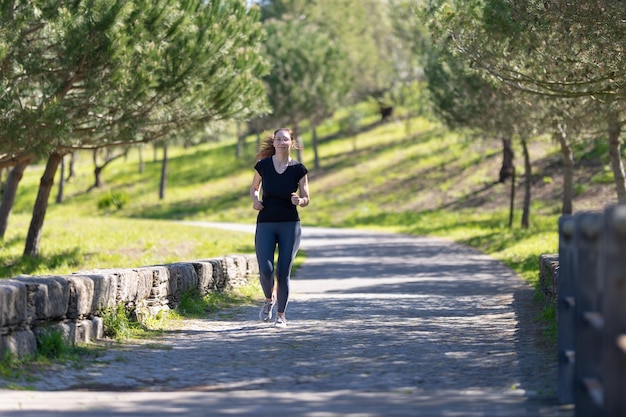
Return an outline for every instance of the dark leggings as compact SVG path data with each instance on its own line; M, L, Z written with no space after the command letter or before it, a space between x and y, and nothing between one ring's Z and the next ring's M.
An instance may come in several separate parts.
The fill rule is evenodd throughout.
M281 222L257 223L255 237L255 246L260 275L260 283L266 298L271 300L275 273L278 286L277 297L277 312L284 313L287 306L289 295L289 284L292 265L299 247L301 238L301 226L299 221L293 222ZM274 268L274 259L277 245L278 247L278 256L276 268Z

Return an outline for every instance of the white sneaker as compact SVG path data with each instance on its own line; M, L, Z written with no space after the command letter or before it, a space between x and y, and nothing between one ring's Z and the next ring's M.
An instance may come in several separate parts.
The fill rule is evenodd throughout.
M275 327L280 328L286 328L287 326L287 321L285 317L281 315L277 315L277 317L275 323Z
M272 310L274 305L274 301L270 302L266 300L263 305L259 313L259 320L263 321L267 321L271 320L272 316Z

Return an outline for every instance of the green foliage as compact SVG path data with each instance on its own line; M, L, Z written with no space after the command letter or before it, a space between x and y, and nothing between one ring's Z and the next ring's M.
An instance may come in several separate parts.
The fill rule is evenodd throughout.
M588 184L575 184L574 187L574 194L577 196L579 196L583 194L590 189Z
M141 321L133 320L133 311L129 309L123 304L119 304L114 307L108 308L103 311L101 316L103 321L105 336L109 337L119 342L130 339L134 339L153 336L160 333L165 325L164 323L170 318L168 312L160 311L154 316L149 316L141 317Z
M314 3L303 0L273 0L269 2L262 2L262 17L266 26L272 25L275 20L300 22L299 26L307 26L299 33L274 33L269 29L268 42L273 42L277 36L281 38L280 42L291 43L290 38L297 42L306 42L306 37L311 37L310 42L301 44L304 48L299 51L295 49L292 54L286 54L288 61L303 60L302 55L312 55L310 59L314 63L321 63L309 72L318 78L329 78L330 85L335 84L336 65L343 73L348 69L346 81L350 83L349 96L362 98L372 93L382 91L390 87L397 76L397 67L406 70L412 67L401 60L402 46L394 35L390 15L397 8L396 4L371 0L318 0ZM326 64L319 59L325 55L329 45L324 44L329 41L333 48L341 47L345 59L338 63L333 56L329 56Z
M183 316L191 316L196 317L201 316L207 312L207 304L204 299L201 295L197 289L185 292L181 294L179 302L177 306L177 312Z
M543 334L547 341L553 346L555 346L557 342L558 333L557 316L556 318L557 313L556 308L544 302L545 307L542 309L541 316L541 320L546 327Z
M57 359L62 357L70 352L70 347L63 337L63 332L59 329L54 329L50 328L40 333L37 338L37 350L38 354L48 359Z
M168 327L170 322L182 318L176 311L170 311L160 311L155 315L153 315L142 318L140 327L137 327L133 333L135 337L149 336L162 331Z
M0 377L7 379L15 379L20 374L16 371L19 365L19 362L15 356L6 350L5 349L0 357Z
M608 140L594 140L592 141L580 141L574 144L573 147L575 157L580 161L608 161L609 145Z
M101 315L103 322L105 332L105 336L109 337L119 342L130 339L136 339L152 337L160 334L168 326L168 322L179 317L176 312L160 310L156 315L141 314L141 306L130 309L123 304L119 304L114 307L105 309Z
M613 183L614 179L614 175L612 170L610 166L606 165L605 165L601 171L596 174L591 178L591 182L595 184L609 184Z
M520 24L520 21L514 18L512 9L510 5L507 1L495 0L489 0L485 2L483 14L483 20L485 28L487 31L495 35L497 34L501 36L512 37L520 33L523 29Z
M485 126L478 115L484 114L487 107L485 101L490 95L490 86L480 75L468 70L466 63L454 57L447 52L449 45L438 45L439 49L432 49L427 56L426 63L424 70L428 81L427 85L431 102L436 115L451 128Z
M110 192L102 196L98 201L97 205L99 210L109 210L113 208L117 210L121 210L128 203L129 199L128 194L124 192L116 191L110 191Z
M267 111L261 78L268 68L261 54L261 43L264 36L257 7L249 8L243 1L209 2L201 0L144 0L56 1L46 0L41 2L7 3L5 12L0 15L1 50L4 64L0 84L4 93L0 99L1 118L0 164L7 158L20 158L26 155L44 155L61 148L64 153L74 148L95 148L116 143L144 143L160 138L174 130L222 118L247 118Z
M106 308L102 313L102 317L105 335L119 341L130 338L131 332L131 328L132 326L129 312L128 312L123 304L120 304L115 307Z
M244 1L210 2L199 0L164 0L160 1L100 0L96 8L93 1L60 1L45 0L40 2L6 2L4 13L0 14L0 33L8 35L0 48L5 50L0 79L0 168L42 156L49 156L48 168L41 184L41 197L48 196L54 173L63 155L78 149L96 149L108 146L150 142L173 137L175 132L195 130L207 122L223 119L247 119L267 112L265 90L261 78L268 68L261 54L261 42L264 35L257 8L248 6ZM48 205L47 198L37 199L24 251L24 256L38 256L42 228Z
M450 50L467 61L483 75L511 86L515 89L536 92L550 96L553 100L558 97L590 98L596 94L617 97L622 101L621 80L623 76L624 58L609 52L622 43L624 9L620 2L607 2L599 8L597 2L589 0L576 1L556 0L549 3L540 1L490 0L440 1L425 2L424 8L430 12L427 16L431 33L438 40L451 39Z
M271 57L273 65L272 70L265 78L270 103L274 111L274 117L281 125L286 123L297 125L305 120L314 120L318 122L329 116L344 103L348 92L351 88L352 76L349 70L345 52L340 44L332 41L327 34L314 25L299 19L288 19L279 21L270 21L265 24L268 35L266 46L267 55Z

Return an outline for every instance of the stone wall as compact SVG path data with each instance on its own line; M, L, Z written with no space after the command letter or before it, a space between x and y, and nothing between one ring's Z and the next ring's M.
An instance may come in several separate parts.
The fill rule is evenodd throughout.
M254 255L231 255L218 258L126 269L103 269L77 272L70 275L46 276L21 276L6 280L0 280L0 359L6 352L22 357L36 353L38 335L50 329L60 329L69 343L82 343L103 337L104 328L101 316L106 309L124 305L143 318L176 307L180 294L196 288L203 295L215 291L229 290L243 285L258 274L258 265Z
M542 254L539 258L539 288L547 303L555 308L557 307L558 287L558 282L559 260L558 254Z

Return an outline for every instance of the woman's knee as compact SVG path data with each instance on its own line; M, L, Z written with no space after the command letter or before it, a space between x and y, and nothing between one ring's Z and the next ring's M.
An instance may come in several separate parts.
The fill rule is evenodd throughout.
M274 269L270 266L263 266L259 265L259 273L262 279L268 279L272 278L274 271Z

